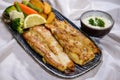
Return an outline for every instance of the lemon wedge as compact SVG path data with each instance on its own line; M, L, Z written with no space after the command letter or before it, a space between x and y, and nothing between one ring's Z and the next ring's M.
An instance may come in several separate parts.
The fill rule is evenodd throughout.
M46 19L38 14L32 14L30 15L29 15L25 18L24 23L24 29L32 27L36 25L45 24L46 23Z

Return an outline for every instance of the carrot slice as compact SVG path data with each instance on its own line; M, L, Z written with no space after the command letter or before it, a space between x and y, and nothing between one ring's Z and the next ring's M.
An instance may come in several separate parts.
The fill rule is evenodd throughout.
M18 2L19 5L23 12L28 15L33 14L38 14L38 12L31 8L23 4Z

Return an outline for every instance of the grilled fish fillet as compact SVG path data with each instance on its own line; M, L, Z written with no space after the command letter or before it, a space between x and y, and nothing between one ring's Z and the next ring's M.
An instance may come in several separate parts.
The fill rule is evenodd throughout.
M60 21L56 19L52 25L50 24L46 24L46 27L51 30L52 33L63 48L64 50L72 60L76 63L80 65L83 65L90 61L95 57L95 53L98 53L99 52L98 48L94 45L92 41L91 41L76 29L71 26L71 25L64 21Z
M56 40L52 35L49 30L48 30L43 26L36 26L32 28L31 27L29 31L25 32L24 32L23 36L24 38L31 47L38 53L43 57L46 62L47 63L53 66L59 70L62 71L66 72L67 71L69 72L74 71L74 64L69 58L66 54L66 53L63 52L63 48L60 46Z

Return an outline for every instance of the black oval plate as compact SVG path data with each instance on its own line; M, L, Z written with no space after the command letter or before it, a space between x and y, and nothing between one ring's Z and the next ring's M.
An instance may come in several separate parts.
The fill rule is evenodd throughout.
M59 77L63 78L67 78L71 79L69 78L74 78L79 76L87 72L97 66L101 61L102 54L100 50L100 53L96 54L95 53L95 58L91 61L83 66L78 66L80 65L75 64L75 72L71 73L72 74L67 74L60 71L53 67L49 65L44 63L41 56L34 51L27 43L23 38L22 35L21 35L12 29L11 27L9 18L3 13L2 19L3 21L7 26L7 27L10 31L13 36L17 41L29 55L39 64L41 64L39 65L43 67L43 69L45 69L47 71L56 75ZM65 20L75 28L79 30L81 32L87 37L99 48L91 38L84 33L73 23L68 19L62 15L62 14L57 11L58 10L53 9L54 14L55 12L56 18L58 18L60 20Z

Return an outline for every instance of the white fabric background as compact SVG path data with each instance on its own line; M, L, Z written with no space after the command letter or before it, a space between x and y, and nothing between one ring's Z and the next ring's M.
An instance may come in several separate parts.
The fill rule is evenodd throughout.
M78 20L81 14L85 11L93 9L102 10L107 12L111 14L113 17L115 21L115 24L113 28L110 33L106 36L104 38L100 39L100 43L98 45L101 47L103 55L103 60L101 64L92 70L87 73L72 80L120 80L120 1L118 0L105 0L107 1L101 0L46 0L50 2L50 4L64 15L75 23L79 27L80 25ZM55 76L47 72L30 57L19 45L12 36L9 31L6 27L1 20L2 13L5 8L13 3L14 0L0 0L0 80L68 80L66 79L62 79ZM20 1L22 0L18 0Z

